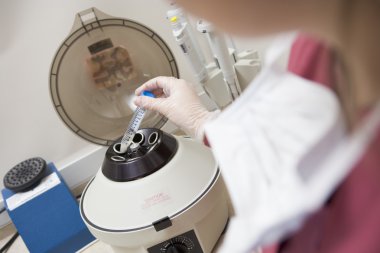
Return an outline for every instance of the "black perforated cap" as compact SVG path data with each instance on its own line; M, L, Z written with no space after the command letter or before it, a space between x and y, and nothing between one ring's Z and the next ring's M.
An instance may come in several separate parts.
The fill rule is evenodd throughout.
M35 157L26 160L18 164L8 171L5 176L3 180L4 186L9 189L16 192L22 191L27 189L31 187L37 183L43 178L46 167L46 161L39 157Z

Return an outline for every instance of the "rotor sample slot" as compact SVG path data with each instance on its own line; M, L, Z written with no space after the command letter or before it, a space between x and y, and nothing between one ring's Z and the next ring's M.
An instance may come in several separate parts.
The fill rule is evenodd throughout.
M124 157L120 156L112 156L111 159L112 160L116 162L125 162L126 160Z
M119 142L120 143L115 143L113 146L113 151L118 154L125 154L126 152L127 151L121 150L121 143Z
M157 132L154 132L150 134L148 140L148 144L152 145L156 143L158 140L159 135L158 134Z
M132 140L133 144L141 144L144 140L144 135L142 133L138 132L137 132L133 138Z

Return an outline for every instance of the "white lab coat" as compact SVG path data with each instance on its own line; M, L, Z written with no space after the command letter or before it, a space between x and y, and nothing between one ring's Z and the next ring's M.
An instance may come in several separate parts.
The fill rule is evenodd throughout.
M304 218L320 207L335 188L350 171L353 165L361 156L380 121L380 105L371 119L353 136L346 136L345 126L338 100L330 90L322 86L282 70L276 66L275 61L285 49L293 41L293 37L287 37L277 42L266 67L247 89L241 97L228 108L216 119L206 125L205 130L209 142L220 167L230 193L236 215L232 218L224 242L219 251L223 253L233 253L246 252L259 246L274 242L300 227Z

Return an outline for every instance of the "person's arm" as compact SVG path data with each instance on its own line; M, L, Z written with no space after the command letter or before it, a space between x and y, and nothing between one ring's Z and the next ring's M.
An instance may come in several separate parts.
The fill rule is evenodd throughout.
M334 90L335 88L333 73L333 57L331 49L321 41L315 39L306 35L300 35L293 44L291 50L287 70L301 77L315 82ZM281 244L273 244L273 245L262 248L262 253L277 253L281 247Z
M138 96L135 101L136 105L141 107L159 112L165 116L188 134L199 140L203 140L204 131L203 127L205 123L215 117L219 112L209 112L202 104L192 85L184 80L171 77L158 77L153 79L152 79L145 83L136 90L136 95L140 95L145 90L151 91L155 94L157 98L152 98L144 96Z

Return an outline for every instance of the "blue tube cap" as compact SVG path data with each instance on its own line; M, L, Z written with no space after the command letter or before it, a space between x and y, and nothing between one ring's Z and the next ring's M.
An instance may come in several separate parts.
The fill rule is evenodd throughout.
M142 94L144 96L155 98L155 96L152 92L148 91L143 91Z

